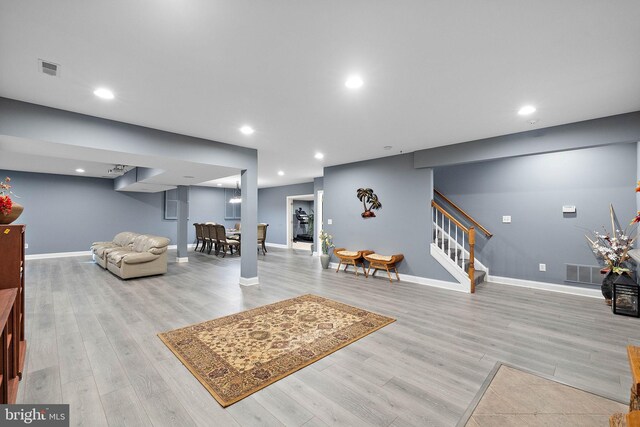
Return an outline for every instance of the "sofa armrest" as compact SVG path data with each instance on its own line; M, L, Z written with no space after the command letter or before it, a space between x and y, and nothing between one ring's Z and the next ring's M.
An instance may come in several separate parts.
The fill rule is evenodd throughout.
M151 253L147 252L143 252L137 253L138 252L134 252L126 254L122 257L122 261L126 264L139 264L149 262L159 258L159 255L155 255Z
M116 244L112 241L106 241L104 242L94 242L90 245L92 246L101 245Z

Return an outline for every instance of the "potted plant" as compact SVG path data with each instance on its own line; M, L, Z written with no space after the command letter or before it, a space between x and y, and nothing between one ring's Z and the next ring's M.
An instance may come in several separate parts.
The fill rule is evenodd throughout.
M335 246L332 241L332 236L327 233L323 230L321 230L320 235L320 242L322 253L320 256L321 266L322 264L323 269L328 269L330 260L329 250Z
M0 224L9 224L16 220L20 216L23 211L23 206L15 202L11 198L11 196L17 197L11 190L11 181L10 177L6 177L0 184Z
M586 236L596 257L600 258L607 265L602 271L606 273L601 286L601 290L607 304L611 305L613 289L613 284L618 277L622 274L629 274L630 270L628 264L630 257L627 252L632 249L632 245L636 238L632 236L634 229L629 229L628 225L623 231L617 222L615 213L612 205L610 205L611 233L604 228L604 233L594 231L595 240ZM640 211L637 216L632 220L630 225L637 224L640 220Z

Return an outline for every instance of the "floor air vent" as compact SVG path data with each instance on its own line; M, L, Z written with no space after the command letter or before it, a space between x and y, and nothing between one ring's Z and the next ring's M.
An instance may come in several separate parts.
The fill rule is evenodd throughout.
M57 77L59 74L60 65L52 62L40 59L38 60L39 64L39 71L47 75Z
M599 274L602 267L596 266L581 265L571 264L566 264L566 281L569 282L580 283L585 284L600 285L604 276L605 275Z

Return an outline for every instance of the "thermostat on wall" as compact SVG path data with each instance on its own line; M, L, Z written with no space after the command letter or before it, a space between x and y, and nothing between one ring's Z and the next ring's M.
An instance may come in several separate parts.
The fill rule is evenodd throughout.
M562 208L562 212L565 213L576 213L576 206L572 205L564 205Z

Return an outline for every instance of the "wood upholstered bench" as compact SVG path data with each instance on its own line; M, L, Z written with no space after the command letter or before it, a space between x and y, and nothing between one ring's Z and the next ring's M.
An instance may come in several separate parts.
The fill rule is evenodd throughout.
M393 282L390 274L390 270L393 270L395 273L398 281L400 281L399 275L396 266L396 264L403 260L404 257L403 254L398 254L390 256L387 256L374 253L369 254L363 256L369 263L369 267L367 271L367 275L369 274L372 267L374 270L373 275L379 269L383 269L387 272L390 282Z
M339 272L341 265L344 264L345 266L344 271L346 271L349 265L354 265L356 277L358 274L358 268L360 265L366 278L367 276L367 271L364 265L364 256L368 254L372 254L374 252L369 250L351 251L346 250L346 248L334 248L334 255L339 259L339 263L336 272Z
M625 414L618 413L611 416L610 419L610 427L640 427L640 347L629 345L628 344L627 349L628 358L631 370L632 382L630 393L629 413Z

